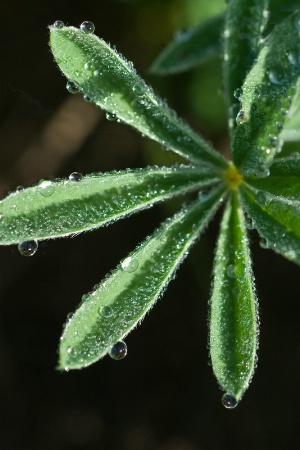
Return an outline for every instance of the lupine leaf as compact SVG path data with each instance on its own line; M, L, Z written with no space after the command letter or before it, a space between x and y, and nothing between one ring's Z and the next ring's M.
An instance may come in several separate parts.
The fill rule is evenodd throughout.
M245 177L245 182L250 185L257 191L264 191L274 196L284 198L288 201L298 201L300 207L300 154L294 152L290 157L275 159L270 169L270 176L261 178L255 177Z
M260 43L262 33L266 24L268 0L230 0L225 17L224 42L224 61L223 66L225 98L229 109L229 125L231 132L234 129L236 117L240 108L239 103L240 92L245 78L258 54Z
M297 84L300 74L300 64L294 64L292 58L294 54L298 54L300 50L300 43L299 28L300 12L296 12L274 28L264 45L255 64L243 84L243 92L241 100L241 110L238 115L239 124L235 131L232 147L232 154L235 165L246 175L261 175L265 174L275 155L281 150L282 142L279 136L284 121L296 91Z
M160 75L166 75L183 72L188 70L199 64L209 57L216 55L221 52L221 42L220 38L224 23L224 15L220 15L202 22L197 26L181 34L175 35L174 40L169 44L163 50L153 62L149 70L152 73Z
M226 206L221 226L215 259L214 278L211 302L210 321L210 351L213 369L220 386L224 390L238 402L248 386L254 371L256 358L257 342L257 319L255 290L248 245L247 235L243 213L239 204L237 192L233 192L231 199Z
M288 259L300 265L300 206L299 202L282 197L278 197L262 190L255 190L244 185L241 190L243 206L248 216L253 220L253 224L263 239L263 246L266 248L271 248Z
M150 207L154 203L192 190L201 188L219 181L218 177L209 169L189 166L179 166L171 168L165 168L149 167L145 169L129 170L96 174L84 177L79 181L62 180L58 181L43 181L37 186L12 193L0 203L0 245L6 245L31 240L35 240L66 236L99 227L138 211Z
M226 162L222 155L215 150L202 138L181 121L137 74L133 66L101 39L90 33L86 33L73 27L66 27L60 28L50 27L50 43L52 52L59 67L65 76L79 87L80 91L93 102L110 113L116 115L118 119L132 126L144 134L193 162L200 162L221 167L226 167Z
M107 354L113 345L123 338L139 323L146 313L154 304L172 278L178 266L187 254L188 250L217 209L225 189L222 184L212 191L203 200L199 199L162 224L155 233L140 244L94 291L89 294L84 302L67 323L61 339L60 350L60 368L71 369L80 368L91 364ZM105 314L102 313L104 307Z

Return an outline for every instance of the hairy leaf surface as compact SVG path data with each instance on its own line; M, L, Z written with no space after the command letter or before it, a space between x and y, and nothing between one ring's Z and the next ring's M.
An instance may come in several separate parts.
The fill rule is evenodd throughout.
M171 168L159 168L155 167L143 169L103 173L83 177L80 182L67 180L55 181L43 181L37 186L13 193L0 202L0 245L14 244L28 240L37 240L65 236L99 227L143 209L148 208L154 203L192 190L201 188L219 181L218 177L211 171L203 168L188 166L180 166Z
M211 302L210 321L210 351L213 369L217 379L222 389L239 401L248 386L254 372L257 347L257 325L256 298L244 216L238 200L238 194L233 192L231 199L226 205L217 246L214 271L214 278Z
M189 206L184 208L172 218L163 223L157 231L143 242L90 294L71 319L67 323L61 339L60 352L60 368L71 369L80 368L91 364L107 354L113 345L123 338L139 323L146 313L154 304L162 293L173 276L177 268L187 254L188 250L215 212L218 207L225 188L223 185L219 185L206 196L205 200L198 199ZM107 314L102 313L104 307Z
M52 52L59 67L65 76L79 87L80 91L98 106L106 110L110 115L114 115L120 120L132 126L144 134L193 162L199 162L220 167L226 167L226 160L187 125L180 120L154 92L135 71L132 64L128 62L105 42L91 33L86 33L73 27L54 28L50 26L50 43Z

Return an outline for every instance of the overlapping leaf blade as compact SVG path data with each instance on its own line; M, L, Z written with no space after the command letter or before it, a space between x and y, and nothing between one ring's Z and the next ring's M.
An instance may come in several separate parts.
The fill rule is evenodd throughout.
M224 92L229 112L229 126L231 131L233 131L237 114L239 110L239 101L234 95L237 90L241 88L245 78L258 54L262 32L266 24L268 0L230 0L225 17L224 42L224 61L223 65L224 85ZM240 94L236 94L238 98Z
M235 131L232 147L232 155L234 163L244 174L261 176L268 174L268 168L276 154L281 150L282 142L279 135L292 101L296 93L297 84L300 74L300 63L295 64L293 58L295 54L299 54L300 46L299 26L300 12L296 12L274 28L264 45L255 64L243 84L243 94L241 100L241 110L238 116L238 126Z
M269 194L276 197L284 199L288 202L292 203L299 202L300 206L300 154L294 152L290 157L275 159L270 169L270 176L261 178L255 177L245 177L245 182L253 188L254 188L256 192L263 191L268 195Z
M224 185L219 185L207 195L204 201L199 199L189 206L184 208L172 218L163 223L153 236L149 237L133 251L131 255L91 293L67 323L61 339L60 352L60 368L71 369L80 368L91 364L105 355L115 343L127 335L130 330L136 326L156 301L172 278L175 271L186 255L190 247L217 209L225 189ZM106 314L101 315L102 308L105 308ZM107 314L108 308L111 314Z
M175 35L174 40L166 47L163 50L154 61L149 69L152 73L160 75L166 75L178 73L188 70L199 64L208 58L221 52L221 35L224 25L224 15L220 15L202 22L197 26L183 33Z
M76 83L84 94L97 105L112 114L117 115L118 119L132 126L144 134L191 161L224 168L226 164L225 159L187 125L181 121L137 74L132 65L101 39L90 33L86 33L73 27L66 27L60 28L50 27L50 43L53 54L59 67L66 77Z
M300 141L300 83L298 80L298 84L294 98L289 111L285 120L283 126L282 130L280 134L280 138L284 141ZM291 53L290 57L292 62L297 63L297 58L300 65L300 51L297 53Z
M171 168L150 167L143 169L103 173L83 177L79 182L67 180L53 182L45 181L34 187L12 193L0 203L0 245L14 244L28 240L35 240L66 236L99 227L138 211L150 207L156 202L193 190L202 188L220 180L213 171L203 168L188 166L179 166Z
M242 210L239 204L237 192L233 192L231 200L227 203L222 222L215 259L214 278L211 302L210 321L210 351L214 373L222 389L239 401L248 386L254 371L257 347L257 323L256 300L253 276L251 266L245 222Z
M298 192L296 192L297 200L293 200L294 190L290 198L282 196L276 196L271 194L267 191L259 190L244 185L241 189L241 194L244 208L248 216L252 218L253 224L263 239L264 237L264 247L268 247L279 253L288 259L300 265L300 217L299 186L298 187Z

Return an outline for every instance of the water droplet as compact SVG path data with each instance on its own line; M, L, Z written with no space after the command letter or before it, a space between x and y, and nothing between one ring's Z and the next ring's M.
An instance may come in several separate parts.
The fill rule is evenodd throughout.
M136 271L139 265L139 263L137 259L132 257L127 257L121 264L122 269L126 272L128 273L132 273Z
M237 88L234 92L234 94L233 94L236 99L240 101L243 94L243 92L242 88Z
M54 22L53 27L57 29L60 29L64 27L64 22L60 20L58 20Z
M91 102L92 101L90 97L86 94L83 96L84 101L89 102Z
M283 124L281 121L277 121L279 122L276 122L276 126L279 132L282 128Z
M72 172L69 176L69 181L74 181L78 182L81 181L82 177L82 174L78 172Z
M95 77L97 77L101 75L101 72L99 70L95 70L93 74L94 74Z
M84 21L80 26L80 30L86 33L94 33L95 29L95 27L93 23L89 21Z
M139 96L142 96L144 93L144 89L142 85L140 84L135 84L132 89L134 93L135 93Z
M230 409L234 409L237 405L238 403L234 396L228 393L225 393L222 397L222 403L225 408Z
M111 112L107 111L106 114L106 119L110 121L113 121L117 119L117 117L116 113Z
M260 206L266 206L270 203L271 199L269 198L268 198L267 194L262 191L258 191L255 196L256 203Z
M127 346L125 342L123 341L119 341L113 346L109 352L109 356L113 359L116 360L120 360L124 358L127 354Z
M276 147L278 144L278 137L274 135L270 134L269 137L270 142L273 147Z
M243 262L239 262L236 264L232 264L227 267L227 273L228 277L233 278L242 278L245 276L246 268L245 264L241 263Z
M277 67L270 70L269 69L268 75L270 82L275 85L281 85L285 83L285 73L284 69L280 67Z
M80 90L79 86L74 82L72 81L68 81L66 85L66 89L71 93L73 94L77 94Z
M40 194L44 196L45 197L51 196L54 193L55 189L55 184L49 180L42 180L39 182L39 186L38 186Z
M245 116L245 114L243 110L240 110L237 115L236 117L236 121L238 125L239 125L245 122L246 121Z
M99 308L98 309L98 314L102 316L104 318L108 318L112 316L113 315L113 311L111 307L109 306L103 306Z
M21 255L26 256L31 256L35 254L38 248L38 242L34 240L30 240L32 241L25 241L21 243L18 245L18 249Z
M25 189L25 187L21 185L20 185L16 187L16 191L19 192L26 190Z
M269 244L267 240L265 238L261 238L259 242L260 247L263 249L267 249L269 248Z
M254 223L251 217L247 216L245 216L246 227L250 230L256 229L255 228Z
M295 66L299 66L298 65L300 61L300 55L298 51L297 50L293 50L288 53L288 61L289 61L291 65Z
M288 110L283 108L281 108L281 110L280 110L282 115L284 116L288 114Z

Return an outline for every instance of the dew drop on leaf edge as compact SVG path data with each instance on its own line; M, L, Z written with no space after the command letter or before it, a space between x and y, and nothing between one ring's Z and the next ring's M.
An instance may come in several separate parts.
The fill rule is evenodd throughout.
M38 186L39 192L42 196L47 197L51 196L54 193L55 189L55 185L52 181L48 180L41 180Z
M34 240L30 240L32 241L27 241L21 242L18 246L19 253L23 256L28 256L26 257L32 256L35 254L38 248L38 242Z
M72 172L69 176L69 181L73 181L77 182L81 181L82 177L82 174L78 172Z
M57 29L60 29L64 27L64 22L60 20L58 20L54 22L53 27Z
M117 115L115 113L107 111L106 114L106 119L109 121L113 121L117 119Z
M94 33L95 29L95 27L93 23L89 21L84 21L80 26L80 30L86 33Z
M224 393L222 397L222 403L225 408L230 409L234 409L237 405L238 403L234 396L228 393Z
M124 359L127 354L127 346L125 342L123 341L119 341L113 346L109 352L109 356L113 359L115 360L119 360Z
M69 80L66 85L66 89L72 94L76 94L79 93L80 89L78 85L73 81Z

